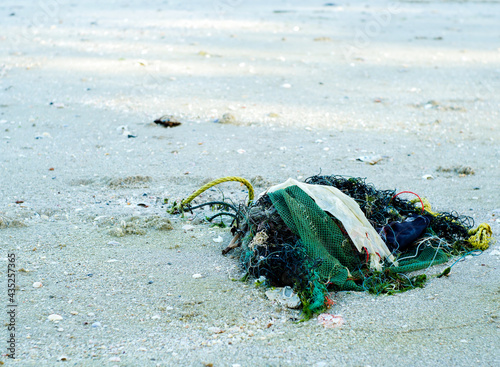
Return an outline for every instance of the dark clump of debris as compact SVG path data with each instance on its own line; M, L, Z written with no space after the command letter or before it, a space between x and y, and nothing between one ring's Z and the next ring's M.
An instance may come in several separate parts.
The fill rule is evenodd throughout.
M389 229L387 236L381 236L386 242L392 233L397 246L390 246L393 258L382 259L382 267L378 269L371 266L371 255L357 250L341 222L331 215L320 216L319 212L310 211L306 200L295 205L297 212L292 221L283 219L288 215L276 208L278 202L273 193L267 193L241 214L239 229L233 229L233 233L242 246L241 263L249 276L257 278L264 276L270 286L291 286L301 299L305 318L326 308L327 292L344 290L367 291L377 294L384 293L391 294L425 286L426 274L410 277L403 274L448 261L450 256L465 253L474 249L467 241L473 222L472 218L452 213L435 213L417 206L414 202L397 197L395 190L378 190L361 178L349 178L341 176L313 176L306 180L306 184L332 186L353 199L359 206L371 225L382 235L385 229ZM399 223L402 232L408 232L417 217L424 218L424 214L428 219L416 237L411 238L405 248L398 243L399 237L391 232L396 228L393 224ZM320 225L326 220L333 229L333 233L327 233ZM292 202L287 195L287 201Z
M154 121L155 123L162 126L166 128L173 127L175 127L181 125L181 122L179 121L174 117L170 115L165 115L159 118Z
M329 303L328 291L366 291L376 294L393 294L424 286L427 279L426 274L414 275L406 274L447 262L452 256L469 254L486 249L493 240L490 226L484 223L473 229L473 218L452 212L434 212L426 199L407 191L398 193L394 190L378 190L363 178L315 175L302 182L292 179L271 187L254 202L252 185L242 178L230 177L212 181L173 208L171 212L195 209L208 206L222 211L207 220L225 216L232 218L231 231L234 237L222 254L237 249L241 265L246 273L244 279L252 277L269 286L292 288L301 300L304 320L327 308ZM188 203L201 192L214 185L229 180L243 182L249 189L249 205L236 205L218 201L192 206ZM419 199L409 200L400 197L404 193L414 194ZM451 266L440 275L448 276Z

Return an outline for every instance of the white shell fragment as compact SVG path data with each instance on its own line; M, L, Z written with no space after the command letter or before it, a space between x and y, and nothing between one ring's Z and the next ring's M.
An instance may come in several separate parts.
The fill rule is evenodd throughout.
M368 164L373 165L377 164L379 162L384 159L384 157L380 155L368 155L370 156L365 156L357 157L356 160L359 161L364 162Z
M333 328L342 326L344 323L344 319L339 315L334 315L325 313L318 315L318 323L325 327L326 328Z
M48 316L48 320L54 322L58 322L64 319L63 318L61 315L56 314L52 314Z
M33 284L33 288L40 288L44 285L40 282L34 282Z

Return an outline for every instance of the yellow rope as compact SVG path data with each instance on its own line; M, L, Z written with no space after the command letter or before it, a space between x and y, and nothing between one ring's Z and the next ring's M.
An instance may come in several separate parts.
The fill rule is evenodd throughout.
M494 240L492 236L492 231L490 225L486 223L481 223L477 228L469 230L469 235L471 235L467 241L475 248L479 249L483 251L489 248L490 245Z
M482 250L483 251L489 248L490 244L492 244L494 240L492 236L492 231L490 226L486 223L481 223L478 227L474 229L470 229L468 233L470 236L467 240L468 243L476 249ZM434 216L438 216L438 213L433 212L430 203L426 198L421 198L424 205L424 210L428 213ZM414 203L420 202L416 199L410 202Z
M423 204L423 208L425 211L426 212L434 216L436 216L439 214L437 213L432 211L431 205L428 199L424 197L421 198ZM418 199L414 199L410 201L411 203L416 204L416 203L420 204L420 200Z
M183 200L178 205L174 204L170 211L172 213L177 211L183 212L183 207L188 204L194 199L202 193L212 187L221 183L226 182L234 181L243 183L248 189L248 194L249 198L248 205L253 201L254 197L254 191L252 186L250 182L244 178L233 176L229 176L214 180L204 185L197 190L193 193L187 198Z

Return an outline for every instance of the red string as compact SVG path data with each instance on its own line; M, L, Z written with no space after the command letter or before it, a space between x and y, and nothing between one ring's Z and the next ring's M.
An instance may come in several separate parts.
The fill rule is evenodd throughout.
M335 303L327 294L325 297L325 304L327 308L331 308Z
M369 261L369 255L368 251L366 247L362 247L365 249L366 253L366 262L368 265Z
M403 191L394 195L391 199L391 201L396 197L401 194L406 193L412 194L416 196L420 200L422 207L422 214L426 213L425 212L423 200L420 197L420 196L413 192L409 191Z

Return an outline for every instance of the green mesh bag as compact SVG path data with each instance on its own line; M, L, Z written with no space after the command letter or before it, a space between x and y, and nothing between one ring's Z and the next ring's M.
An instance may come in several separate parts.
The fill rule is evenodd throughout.
M402 273L411 272L424 269L434 265L445 263L449 260L449 255L444 251L440 249L436 249L431 247L427 247L419 252L418 250L411 254L405 253L401 256L397 267L394 266L386 268L392 273Z
M300 239L300 243L305 246L307 254L312 260L321 259L321 264L316 271L324 283L330 282L333 289L340 290L364 290L349 278L359 278L363 277L359 270L363 264L359 254L351 245L349 240L332 218L319 207L303 190L296 186L291 186L268 194L274 206L285 223ZM402 273L411 272L427 268L433 265L441 264L449 260L449 256L444 250L427 247L422 250L417 249L401 254L398 266L387 266L384 270L393 273Z
M300 239L301 243L305 246L307 255L314 260L321 259L321 265L316 269L323 282L330 282L333 287L339 290L362 290L362 288L356 285L352 280L348 280L351 270L358 268L361 264L358 254L353 249L350 242L337 225L303 190L296 186L290 186L285 189L279 190L268 194L274 206L285 223Z

